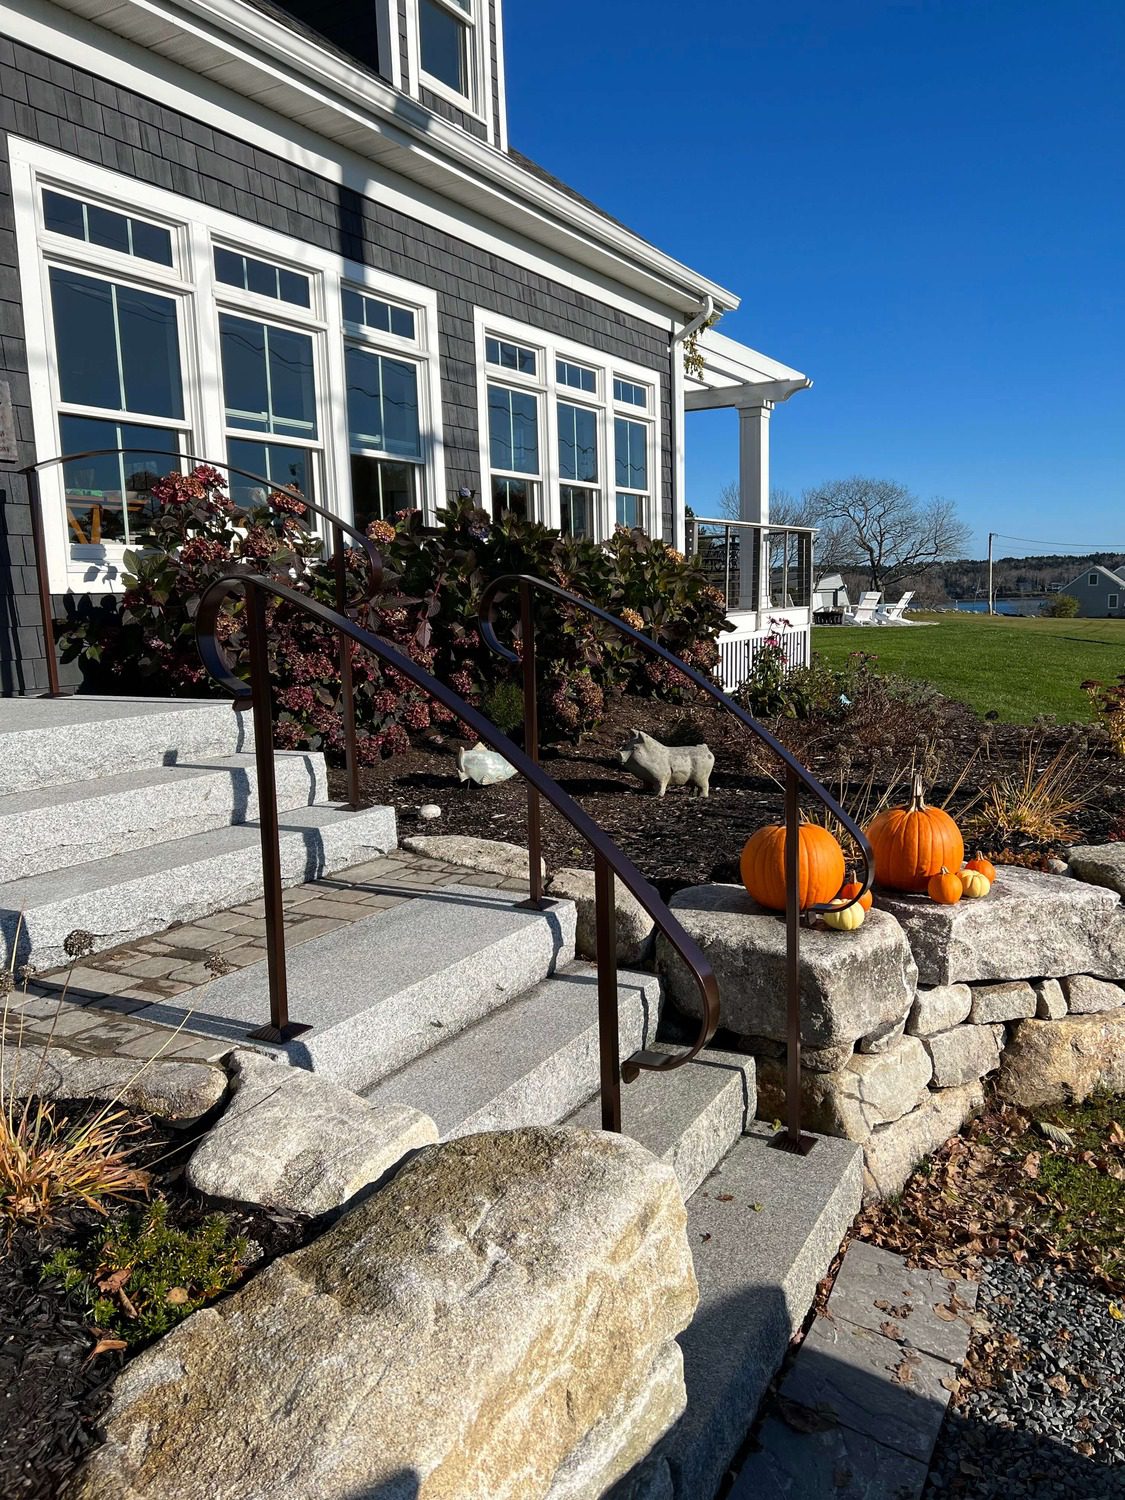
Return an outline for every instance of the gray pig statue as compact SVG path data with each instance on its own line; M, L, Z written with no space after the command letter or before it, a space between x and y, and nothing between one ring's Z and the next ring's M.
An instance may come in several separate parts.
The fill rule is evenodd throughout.
M618 762L645 784L651 786L658 797L663 797L669 786L690 785L705 799L709 794L709 780L714 764L714 755L706 744L682 747L668 747L641 731L633 731L618 752Z

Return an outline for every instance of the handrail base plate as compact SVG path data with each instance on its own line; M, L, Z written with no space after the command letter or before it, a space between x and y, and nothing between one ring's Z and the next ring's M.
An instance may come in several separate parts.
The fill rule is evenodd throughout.
M289 1041L312 1030L312 1025L291 1022L280 1028L269 1025L258 1028L247 1033L248 1039L266 1042L275 1044Z
M795 1144L787 1129L782 1129L773 1136L768 1143L769 1147L806 1157L817 1143L817 1138L806 1134L801 1134Z

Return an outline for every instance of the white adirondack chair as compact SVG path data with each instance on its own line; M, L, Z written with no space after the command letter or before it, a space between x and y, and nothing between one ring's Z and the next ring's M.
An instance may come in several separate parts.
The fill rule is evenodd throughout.
M897 621L901 620L906 609L914 596L914 591L906 591L899 600L893 603L879 606L877 610L878 617L884 621Z
M844 613L844 623L853 625L878 623L878 610L882 596L881 591L870 591L862 594L854 610Z

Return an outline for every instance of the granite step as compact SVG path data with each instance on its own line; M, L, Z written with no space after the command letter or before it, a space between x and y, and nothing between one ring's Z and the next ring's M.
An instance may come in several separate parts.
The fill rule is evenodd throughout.
M67 868L149 845L256 819L258 799L254 756L245 754L207 760L180 760L174 765L120 771L90 780L31 789L0 797L0 885L51 870ZM275 771L278 808L283 812L325 801L328 792L324 756L315 753L285 752L277 754Z
M687 1409L642 1468L670 1478L676 1500L711 1500L719 1491L753 1423L761 1400L812 1304L815 1291L860 1206L862 1187L862 1147L841 1139L820 1136L808 1156L797 1156L771 1146L773 1130L756 1122L688 1202L688 1230L701 1298L692 1324L681 1337L688 1399Z
M573 960L576 916L572 902L558 902L538 912L512 893L458 884L411 892L410 899L290 948L287 963L290 1017L308 1031L274 1050L294 1065L319 1072L355 1092L363 1092L503 1006L523 995ZM191 992L146 1008L146 1018L239 1043L269 1019L268 974L263 960ZM437 1115L441 1101L428 1098L417 1106ZM452 1090L459 1082L451 1075L446 1081Z
M253 728L250 714L235 713L228 699L181 700L99 696L80 694L57 699L21 698L6 700L0 728L0 783L9 793L88 780L132 770L246 753L253 750Z
M668 1072L643 1071L634 1082L623 1086L622 1119L624 1133L646 1146L657 1158L674 1166L685 1198L689 1198L753 1122L756 1108L756 1089L753 1057L717 1050L707 1050L694 1060ZM600 1102L595 1096L566 1120L566 1124L600 1129ZM650 1050L672 1054L684 1048L658 1042Z
M374 1103L402 1103L418 1108L434 1119L444 1140L476 1132L559 1122L591 1097L599 1079L599 1039L596 968L577 962L540 983L521 998L492 1013L372 1087L365 1096ZM618 1013L622 1055L628 1055L654 1038L661 1004L661 984L655 976L621 970L618 977ZM600 1128L600 1117L595 1106L594 1128Z
M187 922L262 895L260 829L250 821L103 857L60 870L37 874L0 885L0 960L4 965L30 963L43 970L67 963L63 941L74 928L91 933L96 952L163 931L177 922ZM296 885L372 859L397 846L395 814L392 808L374 807L354 813L334 803L287 810L281 818L280 851L283 884Z

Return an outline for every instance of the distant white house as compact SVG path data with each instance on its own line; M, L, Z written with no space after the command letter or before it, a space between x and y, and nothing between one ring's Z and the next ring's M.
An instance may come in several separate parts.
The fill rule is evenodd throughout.
M1115 572L1100 565L1094 565L1085 570L1068 584L1063 585L1059 592L1073 596L1079 600L1078 616L1088 618L1125 618L1125 575Z

